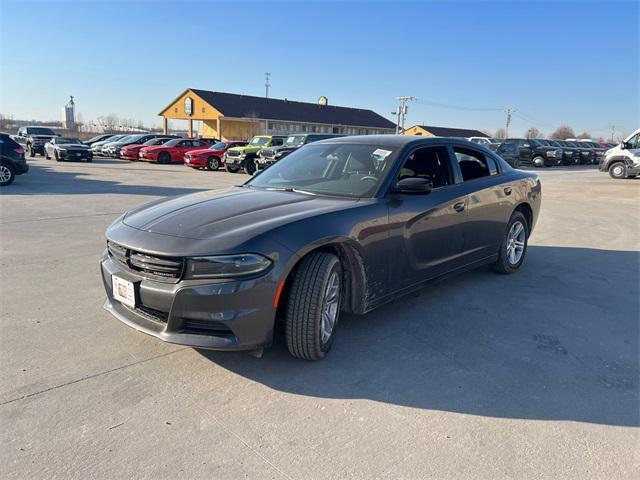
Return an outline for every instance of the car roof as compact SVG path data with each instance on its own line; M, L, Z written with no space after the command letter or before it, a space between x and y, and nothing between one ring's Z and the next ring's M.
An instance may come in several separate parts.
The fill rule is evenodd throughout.
M356 144L374 144L384 146L402 148L407 146L437 144L447 143L473 147L473 148L487 150L486 148L479 144L471 142L465 139L461 139L449 137L442 137L432 136L428 137L415 135L406 135L385 134L381 135L368 135L346 136L325 139L313 143L317 144L345 143Z

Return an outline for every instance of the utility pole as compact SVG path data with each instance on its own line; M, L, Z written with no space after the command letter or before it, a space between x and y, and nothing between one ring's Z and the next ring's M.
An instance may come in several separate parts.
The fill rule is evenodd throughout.
M506 114L506 123L505 134L505 138L509 138L509 127L511 122L512 114L512 113L516 111L514 108L509 107L504 110Z
M397 115L397 119L396 134L398 134L405 129L405 123L406 117L408 110L407 103L413 100L417 100L417 98L412 96L400 96L395 98L399 103L396 111L391 114Z
M611 143L615 143L614 142L615 126L616 125L611 125Z
M269 98L269 87L271 86L270 82L270 78L271 74L269 72L265 72L265 97L268 98Z

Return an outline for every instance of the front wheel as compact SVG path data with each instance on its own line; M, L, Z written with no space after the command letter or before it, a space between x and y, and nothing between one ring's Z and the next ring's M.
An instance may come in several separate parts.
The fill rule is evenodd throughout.
M0 163L0 186L6 186L12 184L15 179L15 173L12 167L4 163Z
M27 152L28 156L33 157L35 157L35 153L31 144L30 143L27 147Z
M171 162L171 158L169 153L167 152L161 152L158 156L158 163L163 164L168 164Z
M609 168L609 174L612 178L617 179L622 179L626 178L626 165L622 162L614 162Z
M234 173L238 172L239 168L235 166L232 166L228 164L225 164L225 170L230 173Z
M529 231L527 221L524 215L519 211L515 211L512 215L505 232L500 248L496 262L492 265L497 272L507 274L513 273L518 270L523 263L526 251Z
M312 252L301 260L300 264L295 269L290 286L285 315L287 347L292 355L298 358L308 360L318 360L323 359L330 349L333 342L340 312L342 297L342 271L339 259L334 254L323 252Z
M535 156L534 158L533 156L532 162L535 167L540 168L545 167L545 161L543 157L541 156Z
M256 169L255 160L252 158L245 160L244 168L244 172L248 175L253 175L256 171Z
M214 156L210 156L208 160L207 167L208 170L218 170L220 165L220 161L218 157Z
M56 151L55 150L54 155L56 162L60 162L61 160L58 152Z

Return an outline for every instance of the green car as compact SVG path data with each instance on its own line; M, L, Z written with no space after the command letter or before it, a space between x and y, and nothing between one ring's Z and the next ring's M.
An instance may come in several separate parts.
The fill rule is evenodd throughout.
M235 173L242 169L249 175L253 175L256 170L255 161L258 156L258 152L264 147L282 146L287 136L258 135L253 137L246 146L230 148L225 154L224 160L225 168L228 172Z

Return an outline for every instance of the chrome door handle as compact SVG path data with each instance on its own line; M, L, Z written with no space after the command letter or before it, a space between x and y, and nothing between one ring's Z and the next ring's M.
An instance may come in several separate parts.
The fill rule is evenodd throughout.
M510 187L506 187L504 188L504 192L506 195L510 195L512 192L512 188Z
M464 211L466 205L464 201L460 202L459 202L453 205L454 210L457 210L455 211L460 212Z

